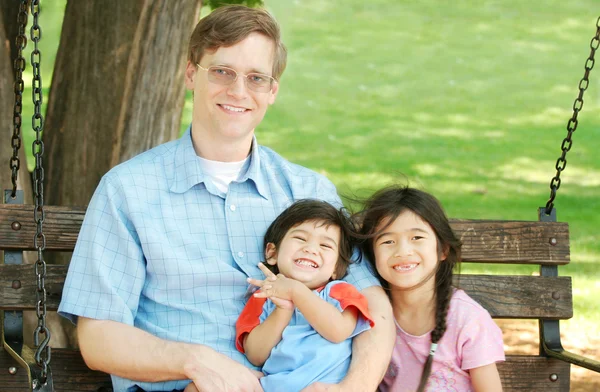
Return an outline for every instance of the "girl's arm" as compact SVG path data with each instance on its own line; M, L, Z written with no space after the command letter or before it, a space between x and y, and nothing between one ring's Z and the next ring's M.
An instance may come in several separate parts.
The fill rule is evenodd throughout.
M352 333L356 327L358 316L358 312L356 308L351 306L341 312L334 306L313 293L310 289L298 281L294 286L292 300L297 308L301 311L311 326L324 338L334 343L339 343L347 339Z
M289 323L293 314L293 309L284 309L277 307L265 320L265 321L257 326L249 333L244 337L243 346L246 356L251 363L256 366L262 366L269 356L271 351L281 340L283 331Z
M473 387L476 392L502 392L502 387L500 377L495 363L475 368L469 370Z

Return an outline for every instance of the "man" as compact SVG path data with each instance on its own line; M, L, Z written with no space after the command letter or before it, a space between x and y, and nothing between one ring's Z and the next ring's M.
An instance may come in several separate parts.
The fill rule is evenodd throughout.
M193 124L181 139L156 147L114 168L104 176L90 203L72 259L59 312L76 323L81 351L89 367L112 374L115 391L167 391L184 389L191 379L200 391L260 391L259 373L235 347L235 324L248 296L247 277L261 278L262 274L257 265L261 261L263 236L270 222L295 199L318 198L340 205L340 201L332 183L316 173L288 162L272 151L257 144L253 131L277 96L280 77L285 67L286 51L281 41L278 25L266 11L237 6L218 8L198 24L190 40L185 84L194 94ZM352 268L348 279L367 297L376 327L355 340L351 369L341 386L313 385L308 390L373 391L382 377L391 354L394 332L391 311L387 298L363 263Z

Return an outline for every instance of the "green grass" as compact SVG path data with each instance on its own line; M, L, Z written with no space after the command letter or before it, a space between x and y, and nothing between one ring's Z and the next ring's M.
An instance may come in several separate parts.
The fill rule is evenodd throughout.
M437 195L453 218L537 220L537 208L547 203L550 182L566 128L596 22L597 0L527 2L519 0L491 1L447 1L347 0L343 2L316 0L266 0L266 5L279 19L290 55L276 104L271 108L257 132L258 140L292 161L326 174L344 194L365 195L383 185L405 180ZM572 264L560 268L560 274L573 276L575 318L568 323L582 323L590 334L600 331L598 267L600 258L600 158L600 119L595 115L600 107L600 70L594 69L585 103L556 202L559 220L570 223ZM54 22L42 41L45 51L43 71L48 76L58 41L59 12L51 11L65 3L47 4L48 16ZM189 93L181 129L190 122L191 103ZM516 267L486 267L491 272L514 272ZM462 272L484 272L480 267L465 265Z

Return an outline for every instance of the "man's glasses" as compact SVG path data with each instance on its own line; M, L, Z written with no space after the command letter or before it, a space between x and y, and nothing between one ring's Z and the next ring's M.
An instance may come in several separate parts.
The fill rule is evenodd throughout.
M213 83L221 85L232 85L237 79L238 75L243 76L245 79L246 86L251 90L257 92L266 93L271 91L274 83L277 81L271 76L259 73L250 73L246 75L236 72L234 69L222 66L212 66L208 68L205 68L198 64L195 64L201 69L207 72L208 80Z

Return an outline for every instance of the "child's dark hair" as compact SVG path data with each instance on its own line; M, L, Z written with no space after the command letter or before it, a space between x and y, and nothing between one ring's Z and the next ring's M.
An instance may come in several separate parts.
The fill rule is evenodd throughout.
M435 275L435 294L436 308L435 319L436 325L431 334L432 345L430 353L425 364L417 392L423 392L430 374L434 355L438 343L446 331L446 320L449 304L453 293L452 286L453 268L460 261L461 251L461 242L452 231L447 217L439 201L430 194L410 187L391 186L378 191L366 201L364 209L359 215L361 226L361 234L370 238L363 243L362 249L384 288L389 289L389 285L377 272L374 255L373 240L377 234L393 223L398 216L405 210L410 210L430 225L436 235L439 255L447 254L445 260L439 262ZM377 230L379 225L386 220L386 226Z
M264 249L266 249L268 243L273 243L277 249L278 249L284 237L290 229L307 221L317 221L328 227L332 225L340 227L340 243L338 244L339 256L335 270L335 275L336 279L340 279L345 276L352 257L354 242L352 233L356 231L352 221L343 208L339 209L324 201L311 199L304 199L295 202L278 216L268 228L264 238ZM276 274L278 273L277 265L271 265L265 262L265 264L270 270Z

